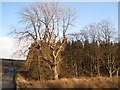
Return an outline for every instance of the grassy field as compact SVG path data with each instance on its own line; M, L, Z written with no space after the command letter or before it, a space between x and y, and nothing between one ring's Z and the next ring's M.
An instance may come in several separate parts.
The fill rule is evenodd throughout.
M30 81L26 80L21 76L20 75L16 78L17 84L17 88L116 88L120 87L118 85L118 81L120 77L115 77L111 78L107 77L91 77L87 78L89 77L72 78L64 78L57 80L41 81Z

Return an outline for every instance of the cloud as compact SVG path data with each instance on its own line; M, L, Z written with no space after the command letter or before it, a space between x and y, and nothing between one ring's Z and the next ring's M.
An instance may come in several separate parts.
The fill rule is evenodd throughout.
M15 50L17 50L16 44L17 45L16 43L18 42L14 39L9 37L0 37L0 58L4 58L13 59L13 58L16 59L20 59L22 58L18 56L16 57L11 56L14 54Z

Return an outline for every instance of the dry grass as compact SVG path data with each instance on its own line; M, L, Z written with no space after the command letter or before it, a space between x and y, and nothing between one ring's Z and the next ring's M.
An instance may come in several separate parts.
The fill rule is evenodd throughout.
M18 74L16 78L16 82L17 88L32 88L31 83L28 81L23 77Z
M19 83L17 83L19 87L20 88L24 88L20 86L20 84L27 88L32 88L30 87L35 88L118 88L118 77L108 78L110 77L94 77L88 78L83 77L79 78L64 78L57 80L41 81L28 81L24 79L25 80L22 80L23 78L17 80L20 80Z

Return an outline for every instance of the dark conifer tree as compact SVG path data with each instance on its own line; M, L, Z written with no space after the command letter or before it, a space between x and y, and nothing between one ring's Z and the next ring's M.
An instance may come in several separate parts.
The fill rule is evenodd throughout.
M90 41L86 40L84 42L84 55L83 53L84 63L83 64L84 68L83 68L85 75L90 76L93 74L89 71L91 71L90 64L91 63L89 55L89 51L90 47L89 42Z

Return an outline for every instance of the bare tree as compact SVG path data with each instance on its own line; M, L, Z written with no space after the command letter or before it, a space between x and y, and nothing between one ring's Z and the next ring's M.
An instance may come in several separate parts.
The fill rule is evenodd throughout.
M116 72L117 68L118 67L116 67L118 62L117 59L118 55L117 57L115 53L116 53L115 49L116 50L115 46L114 49L112 45L111 46L111 41L115 40L113 39L117 37L115 36L116 34L115 29L112 24L108 21L104 20L102 20L102 21L98 23L98 28L101 32L101 38L103 42L104 40L105 44L105 48L104 53L107 55L104 55L106 60L107 61L103 60L105 61L107 65L106 68L108 69L110 77L112 77L112 75Z
M83 41L88 40L94 44L91 47L91 52L92 50L93 54L88 53L89 57L93 60L91 61L95 64L93 64L98 74L99 77L100 75L100 63L101 61L105 62L105 61L102 56L104 55L102 54L105 53L107 54L105 55L104 56L105 56L107 60L106 61L107 68L109 71L110 77L112 77L112 74L115 73L116 69L116 65L117 65L116 63L117 59L116 61L116 56L115 54L111 56L111 54L112 54L110 45L111 41L113 41L115 37L115 29L112 24L109 21L105 20L100 21L102 22L98 22L96 23L90 24L87 26L82 29L84 30L81 30L80 34L82 38ZM105 43L105 48L102 52L100 49L100 47L97 47L95 44L94 46L95 42L98 42L98 45L104 41ZM96 65L95 63L96 61Z
M63 49L67 39L66 37L66 33L69 28L72 24L75 19L76 10L72 8L63 6L59 3L36 3L36 4L23 8L23 10L21 12L21 21L20 21L23 25L23 27L25 27L20 30L14 29L16 30L12 31L15 35L17 35L19 41L29 42L29 44L34 43L35 43L37 48L46 62L48 63L51 69L53 69L54 73L55 80L56 79L58 79L58 66L61 61L62 60L57 58L60 56L60 53ZM41 50L41 46L43 43L47 43L50 48L52 52L53 60L49 60L48 57L45 56L43 51ZM59 41L61 41L61 43L56 43ZM28 48L25 49L28 50ZM27 45L28 47L28 44ZM23 55L23 52L22 53Z

